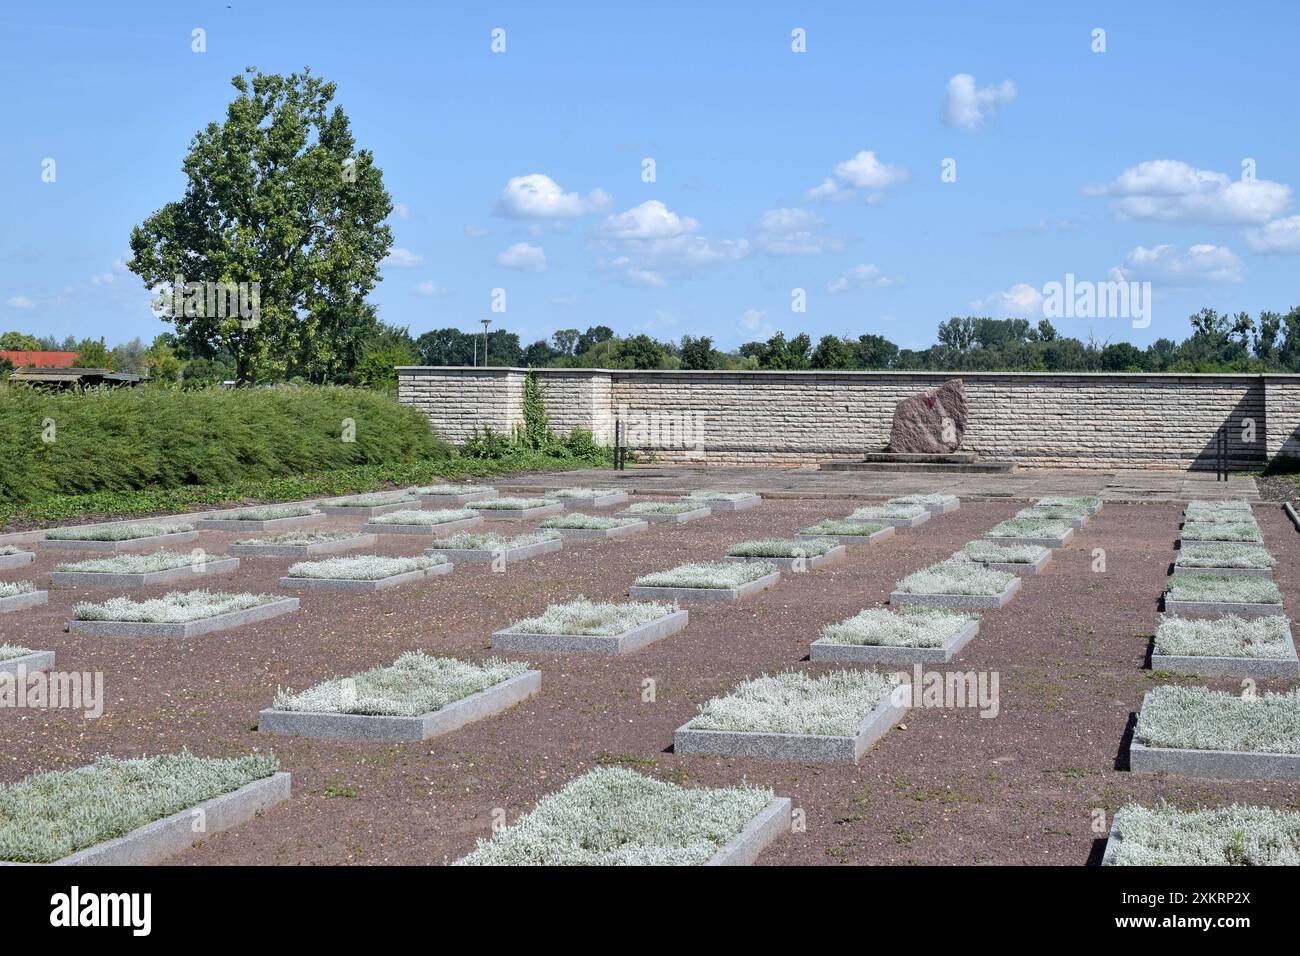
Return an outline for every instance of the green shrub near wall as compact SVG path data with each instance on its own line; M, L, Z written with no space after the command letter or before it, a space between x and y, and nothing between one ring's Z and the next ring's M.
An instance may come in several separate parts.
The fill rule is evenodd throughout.
M387 394L345 387L290 386L254 389L181 391L148 387L95 394L53 393L22 387L0 388L0 503L13 507L55 495L221 484L314 474L364 465L387 465L448 457L452 451L433 434L424 415ZM347 419L355 423L354 441L344 441Z

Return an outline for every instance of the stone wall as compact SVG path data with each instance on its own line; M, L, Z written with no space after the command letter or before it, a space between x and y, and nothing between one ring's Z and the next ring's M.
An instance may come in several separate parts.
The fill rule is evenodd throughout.
M1104 468L1213 468L1216 430L1227 425L1232 468L1256 468L1280 454L1300 456L1300 376L1004 373L962 374L971 414L963 447L984 457L1012 459L1025 466ZM656 460L725 463L809 463L836 458L855 458L886 445L897 401L956 376L945 373L639 371L538 369L552 426L562 433L579 426L590 429L603 441L611 442L615 417L623 422L630 447L653 451ZM424 409L437 433L454 442L463 441L478 423L504 430L519 420L524 373L520 368L399 368L400 400Z

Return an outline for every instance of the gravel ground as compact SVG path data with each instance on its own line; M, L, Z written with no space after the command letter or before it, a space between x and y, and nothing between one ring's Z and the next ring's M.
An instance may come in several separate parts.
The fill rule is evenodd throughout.
M822 517L843 516L854 505L835 500L782 500L680 526L658 525L623 541L565 541L564 551L493 573L485 565L461 564L451 575L372 594L302 594L299 613L235 630L182 641L80 637L61 630L76 599L105 600L111 590L51 590L49 606L0 616L0 641L59 652L59 670L104 671L108 706L98 721L67 711L0 712L0 781L85 763L104 753L126 756L180 749L216 756L269 748L295 776L292 800L173 859L176 864L444 863L465 854L489 830L496 807L513 822L540 798L597 763L617 763L688 785L764 784L791 798L806 816L806 831L786 835L760 856L760 864L1083 864L1101 855L1091 813L1164 798L1183 808L1244 802L1297 809L1295 789L1286 785L1133 776L1124 769L1132 714L1156 679L1143 667L1177 536L1181 504L1108 505L1004 610L985 612L979 636L946 668L999 673L1002 711L990 720L971 710L916 709L855 766L675 756L671 731L694 715L696 704L776 667L824 671L805 659L822 626L886 600L895 580L945 557L1024 505L1018 502L976 502L849 556L826 570L784 576L779 586L733 605L692 607L690 628L625 658L527 655L544 673L541 693L507 712L421 745L354 745L258 736L255 719L280 685L296 688L390 662L407 649L488 658L491 632L574 596L618 600L635 576L690 560L717 558L739 540L790 534ZM1266 544L1279 561L1274 576L1290 602L1300 591L1300 566L1292 527L1278 508L1257 508ZM222 590L274 591L290 559L244 558L240 570L196 584ZM40 553L35 565L2 576L44 584L53 565L69 556ZM418 554L422 541L381 536L378 554ZM203 532L199 544L217 553L242 534ZM322 527L355 527L360 520L343 516ZM528 530L536 526L489 522L488 529ZM133 589L132 597L157 596L169 587ZM1105 571L1093 571L1097 548L1105 549ZM1229 679L1208 681L1220 690L1240 689ZM645 681L654 680L654 701L642 699Z

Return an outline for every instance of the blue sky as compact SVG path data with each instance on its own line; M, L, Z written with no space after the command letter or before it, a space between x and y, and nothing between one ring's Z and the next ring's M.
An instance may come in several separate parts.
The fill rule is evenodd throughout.
M622 333L711 335L724 348L773 333L882 334L909 348L930 345L939 320L965 314L1040 316L1044 283L1115 278L1153 283L1152 324L1136 330L1126 318L1055 319L1063 334L1140 343L1188 334L1187 315L1203 306L1255 313L1300 304L1293 277L1300 262L1300 126L1295 120L1297 6L1263 2L1230 11L1219 3L935 4L652 3L236 3L12 4L0 17L0 65L6 132L0 147L0 328L120 340L164 331L138 278L122 269L130 228L184 191L180 165L193 133L224 114L232 76L251 64L268 73L310 68L334 82L360 144L374 152L394 201L395 252L373 297L384 320L421 331L450 325L473 331L486 316L530 342L558 328L605 324ZM495 288L507 290L507 313L489 311ZM806 289L807 312L791 313L794 288ZM206 53L191 52L193 28L206 31ZM505 53L491 52L493 28L505 29ZM940 181L944 159L956 160L956 182ZM794 29L806 30L806 53L791 51ZM1093 52L1093 28L1105 29L1105 52ZM45 159L55 159L56 181L41 181ZM655 182L643 182L643 159L655 160Z

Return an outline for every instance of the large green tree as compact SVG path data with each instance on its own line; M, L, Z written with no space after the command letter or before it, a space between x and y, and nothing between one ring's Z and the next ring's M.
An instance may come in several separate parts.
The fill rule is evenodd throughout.
M188 181L183 199L165 205L131 232L132 268L150 287L167 287L163 318L174 323L181 343L193 354L209 358L227 352L234 360L237 381L243 385L265 375L297 369L312 373L348 364L335 350L355 348L348 331L356 328L364 297L380 279L378 266L393 242L385 221L393 206L371 152L357 148L346 114L333 101L336 86L305 71L284 76L249 69L231 80L239 95L229 104L224 123L211 123L195 135L182 166ZM253 319L228 309L225 316L189 314L193 308L174 309L170 293L177 275L187 283L260 283L257 317Z

